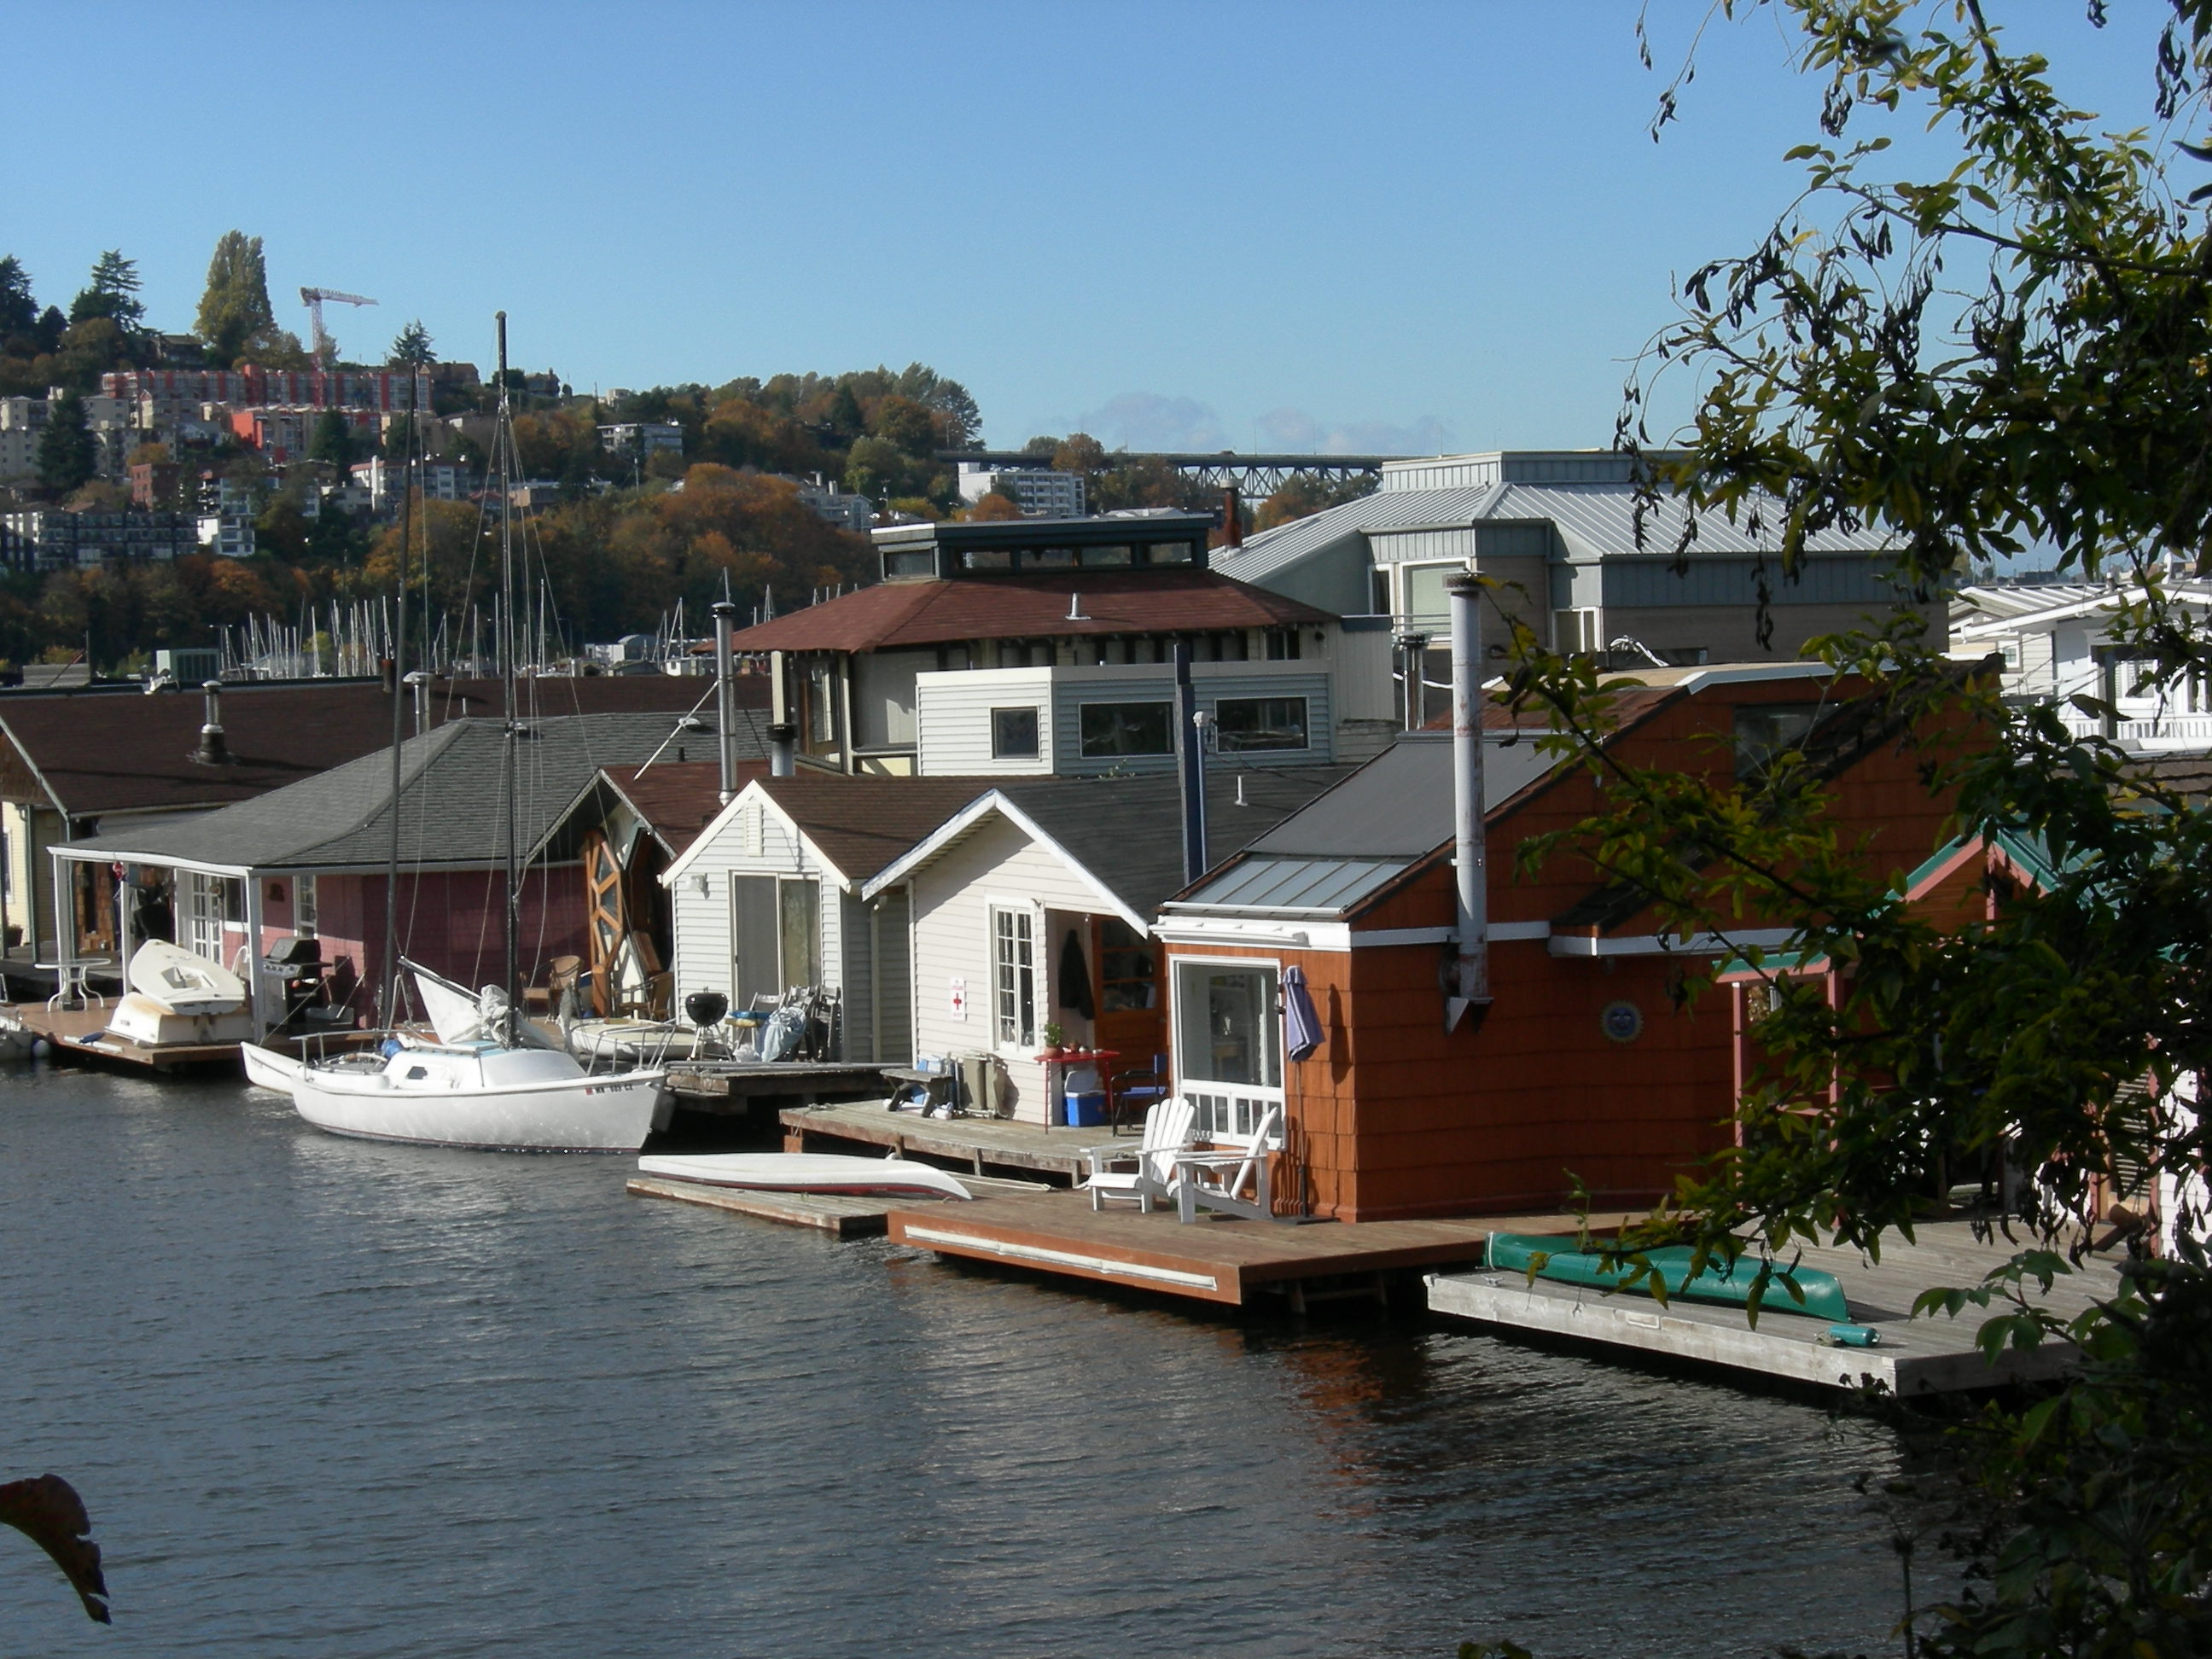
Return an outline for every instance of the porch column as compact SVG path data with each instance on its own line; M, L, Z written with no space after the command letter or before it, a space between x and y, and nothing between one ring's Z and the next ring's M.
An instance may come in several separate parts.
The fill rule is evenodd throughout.
M265 1005L260 970L264 909L263 884L258 871L247 870L242 878L245 886L245 915L247 955L241 977L246 984L258 1037L266 1036L271 1028L264 1013Z

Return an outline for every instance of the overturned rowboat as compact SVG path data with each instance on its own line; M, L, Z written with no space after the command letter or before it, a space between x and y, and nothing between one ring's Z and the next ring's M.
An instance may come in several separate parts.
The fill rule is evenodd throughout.
M1486 1264L1493 1269L1528 1273L1533 1264L1535 1278L1605 1290L1644 1289L1627 1283L1633 1270L1624 1260L1608 1267L1600 1253L1575 1251L1570 1242L1541 1237L1492 1232ZM1731 1263L1711 1260L1702 1273L1691 1276L1692 1249L1677 1246L1642 1251L1669 1297L1747 1307L1760 1270L1759 1262L1746 1255ZM1804 1267L1788 1273L1778 1265L1761 1291L1760 1310L1804 1316L1842 1322L1850 1319L1841 1281L1832 1273ZM1793 1281L1802 1300L1791 1292Z
M902 1159L807 1153L737 1153L687 1156L662 1154L639 1158L641 1175L700 1185L775 1192L848 1194L927 1195L967 1200L974 1194L953 1176L932 1165Z

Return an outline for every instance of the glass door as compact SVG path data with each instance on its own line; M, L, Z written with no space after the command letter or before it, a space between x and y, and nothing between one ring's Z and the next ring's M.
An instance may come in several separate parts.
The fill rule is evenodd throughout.
M1175 965L1176 1069L1182 1094L1194 1106L1200 1135L1217 1139L1251 1138L1268 1108L1284 1103L1278 969L1273 965L1182 961Z

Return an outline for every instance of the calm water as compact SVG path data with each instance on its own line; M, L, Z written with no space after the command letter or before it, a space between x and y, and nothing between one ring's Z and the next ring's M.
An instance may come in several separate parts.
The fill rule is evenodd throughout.
M323 1137L240 1085L164 1085L27 1067L0 1079L0 1475L60 1471L85 1492L107 1555L118 1622L99 1631L28 1544L0 1534L0 1650L62 1656L528 1656L539 1659L1105 1655L1448 1656L1468 1636L1509 1634L1546 1656L1753 1655L1780 1641L1888 1650L1894 1576L1881 1528L1846 1482L1895 1458L1883 1431L1800 1406L1533 1352L1474 1334L1356 1321L1235 1325L949 1268L881 1244L852 1244L622 1193L627 1160L505 1157L373 1146Z

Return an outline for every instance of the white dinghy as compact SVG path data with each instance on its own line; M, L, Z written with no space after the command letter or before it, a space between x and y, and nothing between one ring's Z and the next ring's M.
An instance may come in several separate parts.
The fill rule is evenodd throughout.
M175 1045L210 1045L238 1042L252 1035L253 1024L244 982L220 965L162 939L149 939L137 947L125 969L128 989L109 1019L106 1035L146 1048Z
M852 1194L928 1195L967 1200L974 1194L953 1176L932 1165L902 1159L806 1153L737 1153L686 1156L662 1154L639 1159L640 1174L700 1185L781 1192Z

